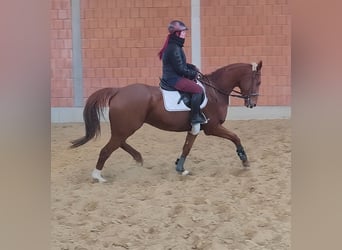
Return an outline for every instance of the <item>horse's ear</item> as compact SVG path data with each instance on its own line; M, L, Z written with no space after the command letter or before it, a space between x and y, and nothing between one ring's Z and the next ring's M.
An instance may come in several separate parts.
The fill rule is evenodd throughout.
M257 71L260 71L262 67L262 60L260 60L257 66Z

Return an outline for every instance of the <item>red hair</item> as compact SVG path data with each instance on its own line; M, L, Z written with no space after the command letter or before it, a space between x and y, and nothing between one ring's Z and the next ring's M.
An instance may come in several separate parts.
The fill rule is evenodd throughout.
M159 52L158 55L160 60L161 60L164 52L168 44L169 39L171 34L169 34L166 38L166 39L162 48Z
M161 50L159 51L158 55L160 59L161 61L162 59L162 57L165 50L168 44L169 39L171 35L175 35L179 37L181 32L182 31L176 31L172 33L171 33L167 36L163 46Z

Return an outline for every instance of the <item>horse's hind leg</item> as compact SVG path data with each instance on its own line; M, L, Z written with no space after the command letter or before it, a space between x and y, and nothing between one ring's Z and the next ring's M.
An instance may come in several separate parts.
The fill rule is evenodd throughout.
M137 151L131 146L125 142L123 142L120 147L127 152L132 156L134 160L142 165L143 165L143 159L140 153Z
M198 135L194 135L188 132L185 142L183 146L183 149L181 157L176 161L176 171L181 174L184 175L188 175L190 172L184 169L184 164L185 160L189 153L197 136Z
M93 170L92 175L93 179L97 180L100 182L106 182L106 180L101 176L101 172L104 166L104 164L106 161L115 150L119 148L121 143L122 139L115 137L112 135L108 143L101 149L98 160L96 166L97 167Z

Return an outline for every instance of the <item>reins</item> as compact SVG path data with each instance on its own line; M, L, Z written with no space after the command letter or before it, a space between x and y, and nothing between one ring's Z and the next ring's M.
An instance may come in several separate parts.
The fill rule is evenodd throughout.
M233 89L231 92L237 93L235 94L233 94L223 91L212 84L209 78L205 75L199 71L197 71L199 75L199 79L203 80L201 82L207 86L211 87L212 88L221 94L226 96L230 96L243 99L245 100L249 100L252 96L259 96L259 94L257 93L251 93L248 95L243 95L242 92ZM253 73L258 71L256 69L257 65L256 63L252 63L252 69ZM255 76L255 74L253 74L253 79ZM252 82L253 84L253 80L252 78Z
M251 94L250 96L244 95L239 91L233 89L232 92L236 93L238 94L231 94L227 92L223 91L215 86L211 84L211 82L208 77L200 72L198 72L201 80L202 80L201 82L207 86L212 88L221 94L226 96L230 96L239 98L247 100L252 96L256 96L259 94Z
M237 93L238 93L238 95L232 94L230 94L230 96L244 99L248 99L251 97L249 96L243 95L240 91L232 90L232 92Z
M221 94L227 96L231 95L230 94L226 92L221 90L215 86L210 83L211 82L207 76L198 71L199 75L199 80L201 80L201 82L207 86L211 87L212 88Z

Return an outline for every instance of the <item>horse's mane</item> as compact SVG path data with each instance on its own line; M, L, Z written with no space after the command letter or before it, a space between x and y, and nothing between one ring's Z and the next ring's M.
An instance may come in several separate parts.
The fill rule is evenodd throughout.
M234 64L230 64L217 69L214 71L208 74L206 74L204 75L210 78L213 78L214 74L215 75L219 76L220 75L226 71L228 71L244 65L246 65L246 63L232 63Z

